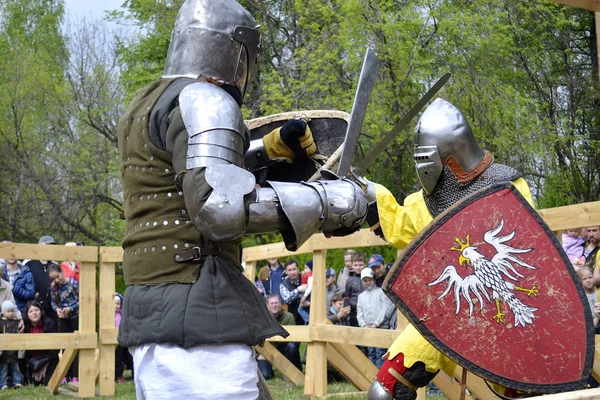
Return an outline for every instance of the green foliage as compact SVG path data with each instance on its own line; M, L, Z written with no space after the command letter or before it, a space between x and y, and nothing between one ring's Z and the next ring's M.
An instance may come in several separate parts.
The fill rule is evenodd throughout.
M379 58L380 72L367 113L355 161L356 163L443 73L450 71L454 76L439 94L456 104L467 116L480 143L494 154L496 160L522 170L541 208L596 200L600 197L600 103L596 35L592 13L546 1L527 2L478 0L393 1L387 0L246 0L240 2L255 16L264 38L260 69L245 99L244 115L249 118L298 109L333 109L350 111L366 46L375 47ZM0 156L2 176L0 234L21 241L34 241L43 234L52 233L61 241L81 240L91 244L119 244L124 223L117 218L122 206L118 159L116 151L116 124L126 104L136 91L161 75L174 21L183 0L127 0L123 11L110 13L109 18L134 28L134 35L107 40L108 33L101 24L87 21L65 28L62 0L17 0L0 2ZM417 189L412 158L412 133L416 121L406 129L366 173L368 177L387 186L400 199ZM281 240L276 234L245 239L246 246ZM341 251L328 252L328 265L341 267Z
M36 242L41 235L51 234L60 242L76 240L92 244L115 244L120 241L118 215L121 206L116 198L120 189L115 185L116 135L116 119L121 111L112 101L119 100L120 90L114 85L117 69L94 23L82 25L63 35L63 2L58 0L0 2L0 50L4 56L0 61L0 113L0 155L2 188L0 195L3 211L0 215L0 235L24 242Z

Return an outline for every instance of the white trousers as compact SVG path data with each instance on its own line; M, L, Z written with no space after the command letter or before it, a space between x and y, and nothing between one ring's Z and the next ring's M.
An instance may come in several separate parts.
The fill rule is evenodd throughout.
M168 345L150 344L129 349L134 360L136 396L139 400L196 399L203 400L257 400L259 392L257 387L258 377L257 366L251 347L241 344L213 345L204 345L186 349L176 346Z

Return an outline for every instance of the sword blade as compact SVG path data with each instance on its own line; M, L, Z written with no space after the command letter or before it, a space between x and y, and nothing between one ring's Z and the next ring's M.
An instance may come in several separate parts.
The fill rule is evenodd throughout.
M344 144L344 148L338 165L337 174L342 177L348 175L360 132L364 119L372 90L374 86L378 70L377 57L373 49L368 47L364 60L351 113L350 120L347 129Z
M358 164L353 170L354 175L361 175L365 172L396 137L412 120L421 110L446 83L452 74L446 72L428 91L403 117L375 146Z

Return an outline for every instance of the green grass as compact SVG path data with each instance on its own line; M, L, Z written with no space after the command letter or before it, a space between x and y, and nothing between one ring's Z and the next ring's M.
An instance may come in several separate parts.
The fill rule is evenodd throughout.
M8 389L0 392L0 399L22 400L55 399L65 400L68 399L72 400L73 396L66 396L62 395L52 396L45 387L24 386L20 390ZM276 371L276 377L267 381L272 395L275 400L303 400L308 398L303 395L304 386L295 386L282 378L280 374ZM125 383L115 385L116 389L114 399L125 400L135 400L135 389L132 380ZM355 392L358 390L354 386L347 382L337 382L328 385L328 393L344 393ZM442 395L431 396L427 395L427 400L446 400L447 398ZM355 397L344 397L345 400L364 400L366 396L357 394ZM98 397L96 399L107 399Z
M24 386L20 390L8 389L0 392L0 399L17 399L21 400L29 399L33 400L44 399L73 399L73 397L60 395L52 396L45 387ZM292 384L283 380L279 375L277 377L268 381L268 385L275 400L298 400L307 398L303 394L303 386L296 387ZM128 400L135 400L135 389L132 381L122 384L116 384L116 388L115 399ZM328 385L328 393L354 392L358 389L345 381L344 383L335 383ZM352 400L364 399L364 396L358 396L345 399Z

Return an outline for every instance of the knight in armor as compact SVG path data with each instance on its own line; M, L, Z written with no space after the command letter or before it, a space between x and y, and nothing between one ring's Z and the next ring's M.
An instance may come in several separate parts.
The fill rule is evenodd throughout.
M171 39L164 76L138 92L119 123L119 145L126 225L123 262L126 289L118 342L131 350L134 360L137 398L256 399L259 395L257 366L251 347L273 336L288 336L286 332L268 312L264 300L250 281L243 276L240 263L242 235L280 231L289 250L295 250L314 233L320 231L335 235L347 234L359 229L366 217L368 202L360 185L345 179L299 183L266 182L265 187L256 187L254 175L245 168L280 159L291 162L316 150L311 133L303 121L291 121L252 145L239 108L258 65L260 46L260 35L253 17L235 0L186 0L178 15Z
M518 171L505 165L494 163L493 156L480 148L464 115L451 102L438 98L423 113L416 127L414 142L414 158L417 174L423 189L406 197L403 207L398 204L391 193L383 186L375 184L377 212L369 214L369 223L373 226L379 220L383 237L396 248L403 248L436 217L458 201L491 184L504 181L511 181L532 206L533 203L529 187ZM386 358L367 396L371 400L415 400L417 388L427 385L441 369L452 377L456 364L434 348L413 326L409 325L399 336L389 349Z

